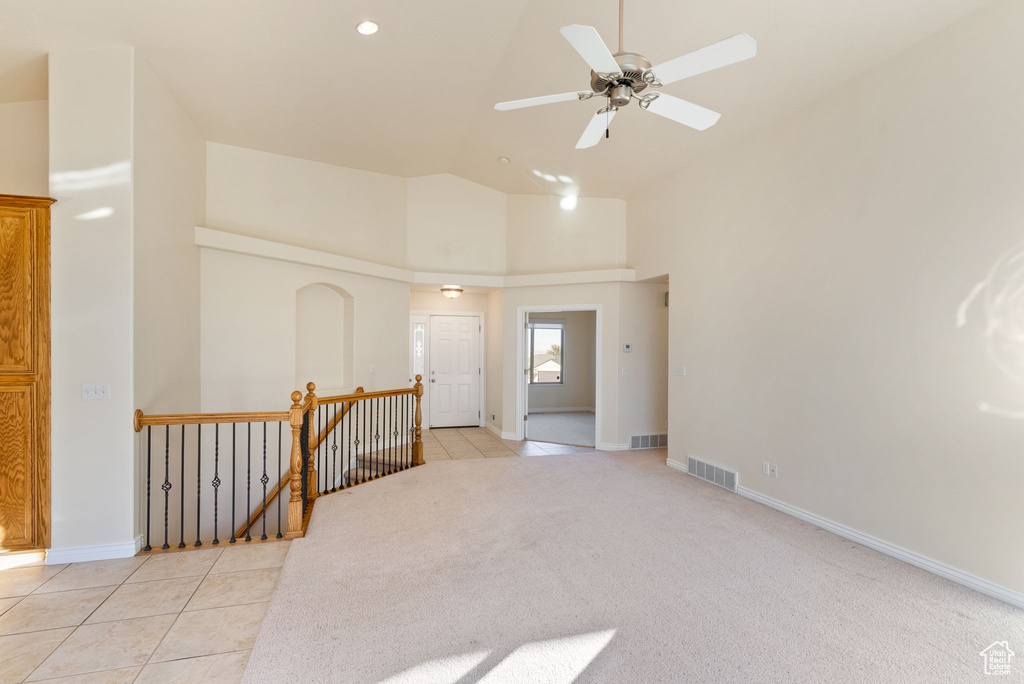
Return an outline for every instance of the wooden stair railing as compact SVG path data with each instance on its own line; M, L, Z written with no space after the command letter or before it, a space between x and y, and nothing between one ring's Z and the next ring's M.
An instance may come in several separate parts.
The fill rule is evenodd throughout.
M274 502L291 478L290 469L272 489L265 499L244 524L241 525L235 533L236 538L243 537L259 519L265 510ZM353 405L349 402L342 411L340 416L336 416L320 434L316 443L317 447L326 439L330 433L345 416ZM364 392L364 387L358 387L354 392L360 394Z
M222 544L303 537L316 497L424 463L421 422L422 377L417 374L414 388L368 392L359 387L354 394L317 398L313 382L307 385L307 395L293 391L290 410L269 412L148 415L137 409L132 424L136 432L145 432L142 443L146 484L145 509L145 553ZM354 478L342 459L342 477L337 477L338 456L336 430L341 431L345 417L349 417L348 461L359 469L365 462L386 464L368 477ZM278 503L276 521L270 521L271 504L288 485L287 520L283 520L284 500ZM254 478L264 494L255 510L250 506ZM353 435L351 413L354 409L365 442ZM268 488L273 456L277 459L278 476L275 485ZM153 501L163 499L163 516L153 516ZM236 530L233 522L240 506L245 521ZM319 492L318 458L324 473L323 493ZM154 535L152 526L163 521L162 540ZM291 446L285 454L285 427L291 429ZM219 531L233 531L230 540L219 540ZM262 521L262 532L257 539L252 536L255 526ZM230 519L229 530L218 529ZM329 451L327 439L335 440ZM171 548L172 535L178 544Z

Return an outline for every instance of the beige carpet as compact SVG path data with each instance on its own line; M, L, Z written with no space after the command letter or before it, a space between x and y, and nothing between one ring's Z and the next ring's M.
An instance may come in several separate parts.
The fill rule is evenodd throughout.
M608 682L916 682L929 683L987 681L979 652L995 640L1007 640L1022 660L1003 681L1019 681L1024 670L1024 612L666 467L664 450L610 454L586 453L519 458L439 461L318 500L307 538L293 542L280 580L248 666L245 682L531 683Z
M589 447L595 447L595 414L588 412L560 412L556 413L528 413L527 436L529 440Z

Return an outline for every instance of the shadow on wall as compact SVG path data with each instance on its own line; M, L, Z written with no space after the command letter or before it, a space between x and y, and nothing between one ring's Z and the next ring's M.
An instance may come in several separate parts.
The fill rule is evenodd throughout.
M310 381L316 382L318 394L322 396L339 393L352 388L354 332L354 301L352 295L338 286L325 283L313 283L296 290L295 359L296 387L303 387Z

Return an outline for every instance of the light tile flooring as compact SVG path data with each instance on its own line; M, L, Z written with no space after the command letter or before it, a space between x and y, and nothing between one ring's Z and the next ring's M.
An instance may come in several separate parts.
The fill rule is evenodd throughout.
M510 441L497 438L484 428L437 428L423 431L424 453L424 461L475 458L488 458L530 456L584 452L594 452L593 448L577 447L544 442L526 441Z
M48 681L89 684L123 683L152 684L240 681L290 544L277 541L228 547L192 550L122 559L47 566L40 563L0 570L0 683Z

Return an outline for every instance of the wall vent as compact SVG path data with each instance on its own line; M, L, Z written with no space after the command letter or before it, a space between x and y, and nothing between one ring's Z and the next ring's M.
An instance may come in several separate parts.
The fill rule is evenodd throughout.
M738 473L705 462L689 456L688 461L688 472L689 474L717 485L730 491L736 493L738 488Z
M668 446L668 434L662 434L660 435L633 435L630 439L630 449L643 449L664 447Z

